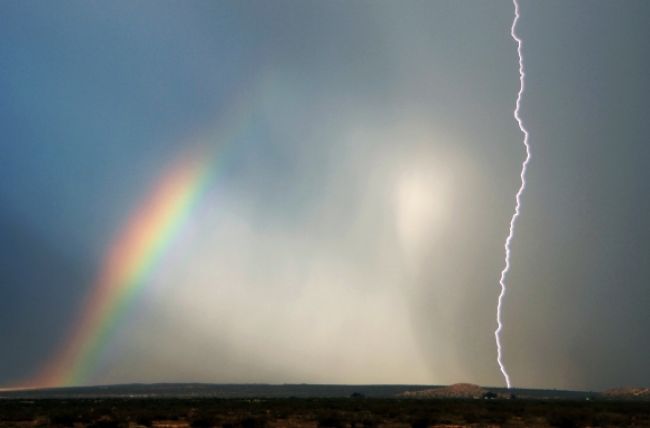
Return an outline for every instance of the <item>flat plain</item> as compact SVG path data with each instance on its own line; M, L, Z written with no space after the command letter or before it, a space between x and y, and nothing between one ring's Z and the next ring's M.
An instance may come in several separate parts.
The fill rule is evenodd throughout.
M202 398L74 398L24 399L20 398L0 399L0 427L211 427L234 428L354 428L505 427L650 427L650 401L595 400L493 399L426 399L353 397L349 398L248 398L244 399Z

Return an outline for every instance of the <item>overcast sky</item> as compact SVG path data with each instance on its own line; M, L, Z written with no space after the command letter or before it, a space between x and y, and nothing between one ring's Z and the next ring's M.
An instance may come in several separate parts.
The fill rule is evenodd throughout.
M401 383L502 385L493 334L503 248L524 152L512 111L519 83L515 45L509 34L514 12L511 1L335 1L45 2L8 0L0 8L0 385L28 378L49 361L72 332L112 242L176 159L199 146L212 148L218 160L203 193L102 346L84 383L183 381L222 382ZM521 114L530 131L533 156L515 240L503 316L504 359L514 386L591 389L650 384L650 167L650 104L650 4L646 1L521 1L520 32L528 79Z

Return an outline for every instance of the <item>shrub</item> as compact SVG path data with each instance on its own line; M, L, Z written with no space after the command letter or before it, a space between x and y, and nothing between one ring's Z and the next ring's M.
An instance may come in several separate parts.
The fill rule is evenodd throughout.
M323 417L318 420L318 427L321 428L343 428L344 426L344 422L337 416L333 415L329 415Z

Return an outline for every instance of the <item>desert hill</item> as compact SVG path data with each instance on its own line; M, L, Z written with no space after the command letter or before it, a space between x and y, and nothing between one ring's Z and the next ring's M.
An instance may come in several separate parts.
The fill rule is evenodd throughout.
M603 392L602 395L607 398L618 399L650 399L650 388L632 387L625 387L621 388L617 388L609 389Z
M407 391L399 394L400 397L409 398L482 398L488 391L477 385L466 383L459 383L448 386L444 386L416 391Z

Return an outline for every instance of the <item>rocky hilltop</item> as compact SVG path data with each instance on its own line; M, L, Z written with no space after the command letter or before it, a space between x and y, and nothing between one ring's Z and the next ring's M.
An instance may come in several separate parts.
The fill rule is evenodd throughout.
M399 394L400 397L409 398L481 398L488 392L478 385L466 383L453 384L453 385L415 391L407 391Z
M604 391L602 394L605 397L615 399L645 399L650 400L650 388L632 387L626 387L622 388L615 388Z

